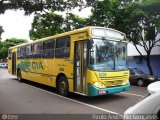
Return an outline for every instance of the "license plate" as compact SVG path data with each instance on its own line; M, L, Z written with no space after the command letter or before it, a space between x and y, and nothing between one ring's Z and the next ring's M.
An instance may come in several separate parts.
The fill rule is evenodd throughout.
M97 93L102 94L106 94L106 91L104 90L99 90L99 92Z

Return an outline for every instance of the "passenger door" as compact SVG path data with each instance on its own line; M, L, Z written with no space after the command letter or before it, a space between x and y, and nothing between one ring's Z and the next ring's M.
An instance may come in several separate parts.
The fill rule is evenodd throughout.
M12 75L15 75L16 73L16 52L12 52Z
M75 42L75 54L74 69L74 91L79 93L86 94L86 76L87 60L87 45L86 41L77 41L79 42Z

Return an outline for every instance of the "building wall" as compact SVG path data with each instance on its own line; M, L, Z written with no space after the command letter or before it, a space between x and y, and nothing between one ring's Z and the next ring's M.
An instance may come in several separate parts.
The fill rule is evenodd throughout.
M144 73L149 74L149 71L147 66L145 60L142 59L141 56L132 56L134 57L129 57L128 63L129 67L135 67L141 69ZM153 69L154 75L159 77L160 79L160 55L152 55L151 58L151 65Z
M128 49L128 56L140 56L139 52L137 51L135 47L132 43L128 43L128 47L127 45ZM153 47L151 53L151 55L160 55L160 47L158 46L157 47ZM138 45L137 46L139 50L140 52L141 50L142 55L147 55L147 54L143 47ZM157 45L159 45L160 45L160 42L158 42ZM148 45L148 44L147 43L147 45Z

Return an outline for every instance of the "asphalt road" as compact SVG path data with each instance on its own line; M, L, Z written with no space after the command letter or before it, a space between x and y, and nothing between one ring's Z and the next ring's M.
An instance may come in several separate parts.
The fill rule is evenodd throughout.
M99 114L104 113L118 114L122 115L126 109L135 104L148 94L147 89L146 87L131 86L131 90L127 92L118 93L110 95L95 97L88 97L75 94L71 94L70 96L66 98L58 95L54 89L50 87L30 82L26 81L24 83L20 83L17 81L15 76L10 75L6 69L1 69L0 67L0 114L4 113L21 114L94 114L98 113Z

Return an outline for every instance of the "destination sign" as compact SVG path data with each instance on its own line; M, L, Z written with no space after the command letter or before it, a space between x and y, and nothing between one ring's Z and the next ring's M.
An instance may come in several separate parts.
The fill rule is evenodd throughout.
M92 36L97 37L103 37L111 39L124 40L125 40L125 34L124 34L120 32L109 29L95 28L93 28L92 31Z

